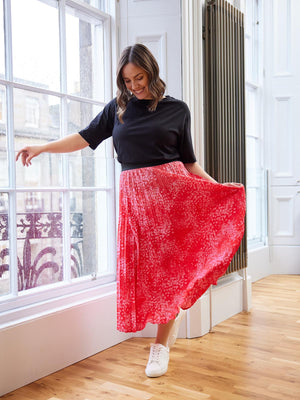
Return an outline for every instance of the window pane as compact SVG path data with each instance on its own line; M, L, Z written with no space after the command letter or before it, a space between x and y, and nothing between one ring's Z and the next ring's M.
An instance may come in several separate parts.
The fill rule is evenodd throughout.
M70 184L71 187L106 187L109 183L109 179L108 175L109 171L109 168L113 168L114 159L107 159L102 157L98 157L89 153L93 150L85 149L80 152L81 154L76 153L68 156L69 161L68 164L69 166Z
M45 285L57 282L63 280L62 259L62 197L60 193L27 192L17 194L17 245L18 267L18 287L20 291L34 288L38 286Z
M254 8L253 13L253 21L254 19L253 28L253 56L252 71L253 79L254 81L258 81L259 69L259 22L258 5L258 1L254 0L253 7Z
M108 229L107 222L108 218L107 201L107 192L73 192L71 195L71 257L72 278L78 278L87 275L103 275L109 271L108 254L108 240L107 233Z
M9 265L9 241L8 218L8 193L0 193L0 296L10 293L10 286Z
M79 0L83 3L88 4L92 6L101 10L101 11L106 12L105 3L106 0Z
M263 169L255 168L257 169L253 169L247 170L248 177L247 178L247 232L248 240L263 242L266 236L267 223L266 218L267 209L266 182L266 178L265 173Z
M87 126L92 120L102 109L102 107L98 106L89 103L74 101L70 101L69 99L68 104L68 134L76 133Z
M7 142L6 137L7 139L6 132L7 132L6 127L6 94L5 87L0 85L0 172L1 170L0 179L0 187L4 187L8 186L8 175Z
M258 53L259 49L259 40L258 36L259 24L258 3L257 0L247 0L246 5L245 28L245 37L246 61L245 66L246 80L254 81L258 81L259 55Z
M246 59L245 66L245 77L247 81L252 81L252 65L253 61L252 42L252 38L246 36L245 39L245 61Z
M253 0L248 0L246 1L245 2L246 7L245 18L245 34L250 36L252 35L253 17Z
M68 163L69 167L70 185L73 187L92 187L107 186L107 172L108 162L112 168L112 160L110 161L106 160L105 144L104 142L94 151L88 147L78 152L68 155L69 162ZM68 101L68 134L77 132L88 125L93 118L101 111L101 108L87 103L72 101Z
M265 221L263 219L262 215L263 205L264 207L263 200L263 194L262 190L259 186L258 188L248 188L247 191L247 234L248 240L252 240L261 241L263 240L264 225Z
M68 93L76 95L99 100L104 101L104 51L103 44L103 23L101 21L84 16L73 9L67 7L66 24L67 52L67 79Z
M0 1L0 77L3 78L4 78L5 72L5 60L4 41L4 24L3 15L4 17L3 10L3 3L4 2Z
M255 171L258 167L259 169L259 159L258 155L259 147L258 139L254 137L247 137L246 139L247 159L247 169Z
M247 118L246 121L246 134L258 137L259 136L258 119L258 112L257 106L259 102L258 95L258 90L247 86L246 89L246 109L247 115L251 116L251 118Z
M16 181L18 187L28 187L32 188L41 187L51 187L62 186L63 182L62 173L62 155L58 154L43 153L32 160L32 165L24 168L20 160L18 162L16 165ZM28 144L32 140L25 139L23 144Z
M41 93L15 89L14 92L14 118L15 140L15 147L17 150L25 145L42 144L60 138L60 98L53 96L49 96ZM61 164L62 156L58 154L43 153L32 160L32 166L28 168L24 168L21 162L17 162L17 186L29 186L34 187L39 186L58 186L62 184L62 169Z
M252 240L259 236L259 226L257 226L257 204L258 206L257 197L257 193L258 189L256 188L247 188L247 236L248 240Z
M57 2L53 1L44 2L36 0L11 0L12 14L12 33L13 55L14 80L20 82L34 86L46 88L53 90L59 90L60 84L59 49L59 34Z

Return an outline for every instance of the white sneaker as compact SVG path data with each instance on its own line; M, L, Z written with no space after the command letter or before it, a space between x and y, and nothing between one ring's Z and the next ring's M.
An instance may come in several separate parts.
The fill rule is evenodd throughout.
M182 319L186 313L186 310L184 310L180 309L180 311L177 316L174 323L169 336L168 341L168 348L170 349L174 344L177 338L178 332Z
M169 359L169 349L161 344L151 344L149 359L146 367L145 372L148 377L158 377L163 375L167 372Z

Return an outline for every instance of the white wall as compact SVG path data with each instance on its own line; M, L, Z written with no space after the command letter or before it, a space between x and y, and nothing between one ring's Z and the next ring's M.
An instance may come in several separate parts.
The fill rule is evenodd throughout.
M275 0L265 0L264 4L265 18L265 27L264 34L265 38L264 53L265 80L264 85L265 132L269 157L270 172L269 189L269 237L271 274L300 274L300 163L299 159L300 137L299 127L300 123L300 49L299 45L300 29L299 19L300 11L300 2L296 0L279 1Z
M177 98L182 98L181 71L181 11L180 0L120 0L120 50L137 42L145 44L151 50L158 61L160 68L162 79L167 83L167 94Z

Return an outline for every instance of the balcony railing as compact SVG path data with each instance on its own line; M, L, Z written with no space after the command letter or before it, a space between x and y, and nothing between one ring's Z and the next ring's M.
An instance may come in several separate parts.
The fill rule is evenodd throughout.
M33 288L45 284L63 280L63 260L62 247L63 233L62 212L27 212L17 214L17 249L18 289L19 291ZM83 273L82 241L83 235L83 220L82 213L72 213L70 222L71 240L71 278L81 277ZM10 271L9 258L9 225L7 213L0 213L0 279L6 273Z

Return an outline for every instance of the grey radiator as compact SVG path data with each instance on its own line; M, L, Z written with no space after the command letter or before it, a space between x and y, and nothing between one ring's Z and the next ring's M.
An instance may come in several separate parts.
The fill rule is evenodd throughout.
M244 15L225 0L206 1L204 34L205 44L205 61L204 65L205 73L205 94L204 98L205 108L205 170L219 182L239 182L246 185L245 125L245 84L244 61ZM242 242L227 271L230 273L247 267L247 243L246 231Z

